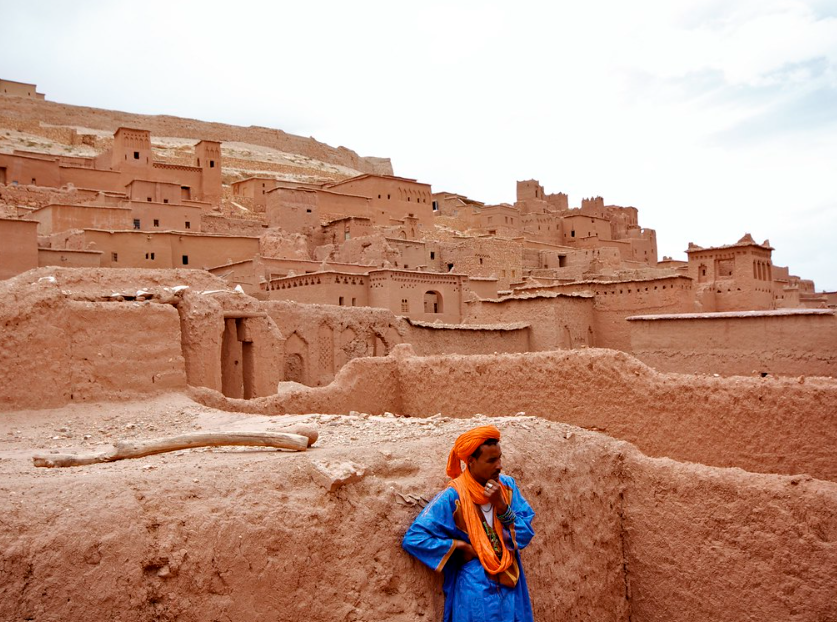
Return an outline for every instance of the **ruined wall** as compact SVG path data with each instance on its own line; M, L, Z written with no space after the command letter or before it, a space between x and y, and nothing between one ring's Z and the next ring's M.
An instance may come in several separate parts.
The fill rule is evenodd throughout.
M0 266L0 279L6 279L38 266L37 228L38 222L26 220L0 218Z
M436 325L429 323L404 321L404 342L409 343L419 356L438 354L482 354L524 352L529 351L529 328L524 325L499 327L493 328L489 326Z
M232 398L250 399L274 394L278 383L283 379L281 363L284 350L284 336L254 298L227 291L222 288L190 288L181 294L182 301L178 304L182 334L182 346L189 385L212 389ZM216 283L224 283L214 279Z
M273 320L285 338L284 359L281 363L284 380L314 386L329 384L339 370L350 361L359 357L379 357L387 355L393 347L404 340L395 317L391 312L381 309L341 307L326 305L303 305L292 302L278 301L270 301L261 303L261 307Z
M173 306L150 303L88 302L67 300L60 292L56 283L49 281L37 282L37 277L30 287L14 296L2 296L0 315L3 325L3 346L0 350L0 409L43 408L79 401L137 398L168 391L186 389L186 379L184 363L180 347L180 331L177 311ZM28 272L17 279L38 273Z
M0 618L42 617L120 619L129 622L152 619L194 621L216 618L322 622L338 619L410 621L441 618L441 578L401 550L401 537L422 506L401 501L406 494L429 499L446 484L443 459L458 428L435 433L422 426L399 426L384 445L358 422L356 447L333 446L302 453L252 451L220 454L220 461L203 452L188 452L169 462L156 457L88 468L95 481L70 468L36 480L30 473L0 491L7 511L0 529L0 560L8 570L0 602ZM537 537L522 554L537 619L578 621L600 619L628 622L629 606L625 598L618 503L620 487L615 456L606 442L538 444L535 433L519 425L504 426L505 449L515 466L510 469L535 508ZM345 464L360 474L351 483L328 490L328 473ZM61 503L16 504L16 495L25 492L27 498L56 499ZM561 478L542 478L536 464L548 464ZM352 529L344 529L348 514L352 515ZM78 580L65 580L75 571Z
M55 250L41 247L37 249L38 259L38 264L40 267L51 266L89 268L95 268L100 267L101 261L101 252L95 251L65 250Z
M278 382L282 381L283 335L254 298L226 289L225 282L200 270L131 270L39 268L0 284L0 322L6 327L4 347L0 351L0 407L11 409L57 406L71 401L136 398L191 386L206 387L233 397L261 397L275 394ZM234 329L226 330L231 319Z
M526 417L461 421L355 417L329 422L315 415L309 421L321 423L321 445L305 453L266 451L186 452L41 474L22 464L0 491L5 516L0 526L0 561L7 570L0 592L0 618L118 619L131 622L153 619L195 621L217 618L320 622L338 619L410 621L441 618L441 578L401 550L400 539L423 505L448 483L442 469L453 438L476 423L497 425L501 429L505 472L515 478L535 513L535 538L521 554L536 620L639 622L713 620L832 620L837 612L833 595L837 589L837 485L808 479L761 475L646 458L630 445L566 425ZM343 528L350 513L353 529Z
M596 345L596 336L594 332L593 299L589 296L575 295L546 294L542 296L499 300L471 301L466 303L463 323L471 325L513 323L525 323L529 325L529 351L565 349Z
M7 215L14 216L23 215L18 213L23 208L29 208L34 209L54 203L75 204L92 200L96 198L99 192L74 188L57 189L32 186L22 186L4 185L0 182L0 214L6 213ZM26 214L30 210L26 209Z
M465 417L475 414L512 415L520 412L594 429L633 443L647 454L724 467L734 466L753 471L791 474L808 473L820 479L837 480L837 457L832 449L837 442L832 413L837 412L837 380L809 379L802 385L796 379L687 376L657 373L625 353L593 349L501 355L409 357L409 346L403 345L392 354L397 356L397 384L390 395L380 393L381 375L378 359L355 360L340 372L334 385L313 392L309 389L235 405L249 412L343 412L373 407L414 416L429 416L440 412L448 416ZM224 401L211 396L212 404L223 407Z
M678 316L638 316L629 320L631 335L631 352L642 361L660 371L686 373L716 373L724 375L752 375L756 373L791 375L837 376L837 318L831 310L798 310L791 310L718 314L690 314Z
M182 389L186 387L186 376L180 345L179 321L177 310L169 305L146 303L135 304L69 301L61 314L68 342L67 359L61 363L69 373L66 377L68 383L69 401L84 401L138 398L151 394ZM39 381L46 380L39 376Z
M698 620L723 620L727 622L747 622L753 620L837 620L837 567L835 557L837 537L837 484L815 480L808 476L782 477L750 474L734 469L716 469L664 460L653 460L626 452L623 511L631 613L632 621L692 622Z
M805 384L774 378L734 378L692 377L659 374L623 353L598 350L491 356L404 358L401 369L401 399L405 414L421 415L444 414L462 416L480 412L487 414L513 414L520 411L602 431L633 443L648 454L720 466L738 466L749 470L782 473L808 473L823 479L837 480L837 455L832 451L837 439L832 413L837 412L837 382L830 380L808 380Z

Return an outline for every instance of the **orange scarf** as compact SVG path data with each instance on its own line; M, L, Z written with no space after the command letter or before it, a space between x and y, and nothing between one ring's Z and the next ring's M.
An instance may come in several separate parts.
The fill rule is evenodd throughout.
M514 554L507 549L503 535L503 526L497 518L496 511L493 526L499 538L502 550L499 561L485 531L477 506L490 502L484 491L484 486L477 482L467 469L462 470L460 461L464 462L488 439L493 438L500 439L500 431L495 426L481 426L463 434L456 441L450 453L447 466L447 475L454 479L449 483L459 494L465 526L472 546L475 550L484 569L492 576L507 572L514 562ZM511 504L511 495L507 487L500 482L501 492L506 503Z
M502 552L499 561L483 526L477 505L490 502L484 493L484 487L475 480L467 468L462 474L451 482L450 486L454 487L462 501L462 509L463 517L471 543L476 552L483 567L489 574L497 575L506 571L511 567L513 560L513 554L507 549L503 535L503 526L497 518L496 511L494 515L494 528L499 538ZM500 484L503 497L508 505L511 501L509 491L504 485Z

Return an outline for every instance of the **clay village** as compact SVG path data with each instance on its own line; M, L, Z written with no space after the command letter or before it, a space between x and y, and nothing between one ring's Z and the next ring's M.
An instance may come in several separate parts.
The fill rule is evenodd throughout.
M444 464L458 435L477 426L494 425L502 434L503 472L513 477L535 513L533 542L520 552L536 621L836 621L837 605L837 292L824 292L793 266L774 265L769 231L726 231L723 246L692 240L682 260L658 255L658 232L637 206L611 204L605 196L576 197L537 179L508 179L508 201L493 205L395 169L386 157L369 157L279 130L102 110L51 101L34 84L0 81L0 620L240 621L442 621L442 578L401 547L410 523L448 483Z

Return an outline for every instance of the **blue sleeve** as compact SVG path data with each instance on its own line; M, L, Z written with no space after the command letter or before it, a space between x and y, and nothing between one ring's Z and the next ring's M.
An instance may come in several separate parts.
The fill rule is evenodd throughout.
M455 549L454 539L467 541L467 536L457 529L454 523L454 513L458 496L455 490L450 487L441 492L426 506L408 529L402 541L403 548L422 562L437 572L442 570Z
M508 476L501 475L501 482L511 490L512 496L510 505L516 516L514 524L515 532L515 539L518 549L523 549L528 545L534 535L534 531L532 527L532 523L535 513L523 496L518 488L514 479Z

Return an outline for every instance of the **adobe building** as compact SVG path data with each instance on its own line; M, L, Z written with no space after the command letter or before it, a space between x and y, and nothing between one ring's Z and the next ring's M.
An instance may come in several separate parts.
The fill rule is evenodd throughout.
M268 227L281 229L290 233L298 233L309 235L318 230L321 223L348 217L364 218L371 221L373 214L371 201L368 197L337 192L308 185L294 185L282 184L266 192L266 219Z
M153 232L130 230L108 230L84 229L75 230L54 236L50 247L52 251L84 251L101 253L99 266L113 268L133 268L164 269L187 268L207 269L223 264L255 258L259 253L259 237L254 237L167 231Z
M37 88L35 84L23 83L4 79L0 79L0 94L10 97L21 97L41 100L45 100L45 94L37 92Z
M468 278L461 274L447 274L387 269L375 269L362 274L327 271L271 279L264 287L270 300L281 300L314 304L325 304L356 307L365 306L387 309L398 315L421 321L457 324L461 322L463 309L463 289L467 287Z
M773 250L768 241L758 245L750 234L745 234L737 243L723 246L703 248L691 243L686 251L688 258L688 275L694 282L697 310L705 312L717 312L774 309L774 287L771 256Z
M246 207L252 209L256 212L264 212L266 208L268 192L278 186L280 182L274 178L262 177L251 177L246 179L237 181L232 183L233 197L235 201L246 202Z
M149 131L122 127L115 131L112 148L93 158L50 155L17 151L12 154L0 153L0 183L15 185L27 185L59 188L70 185L81 188L123 193L135 180L172 185L181 202L208 207L221 203L221 159L220 142L202 140L195 147L192 166L155 161L153 157ZM156 196L171 201L172 190L160 188L150 195L139 187L127 190L143 200Z
M422 226L431 227L433 223L433 196L430 184L420 183L414 179L385 175L365 174L342 181L326 184L324 188L336 193L367 197L371 203L371 212L370 216L375 224L385 226L411 215L416 217Z

